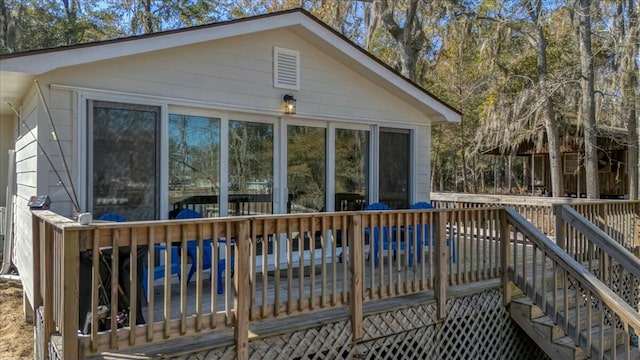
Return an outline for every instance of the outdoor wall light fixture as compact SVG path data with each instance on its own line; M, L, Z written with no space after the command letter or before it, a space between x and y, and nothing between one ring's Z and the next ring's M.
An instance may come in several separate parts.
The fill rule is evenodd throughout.
M285 109L284 113L287 114L296 114L296 99L290 94L285 94L283 98Z

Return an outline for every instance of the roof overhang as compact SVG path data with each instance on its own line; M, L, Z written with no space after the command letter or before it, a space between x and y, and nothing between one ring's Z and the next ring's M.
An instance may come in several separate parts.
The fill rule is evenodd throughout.
M150 34L91 43L4 55L0 56L0 114L12 113L6 102L16 103L24 96L32 81L39 75L56 69L156 51L277 29L290 28L299 36L322 49L329 50L342 62L396 96L419 109L434 122L461 122L461 113L431 94L422 87L406 78L345 37L304 10L296 9L287 11L212 24Z

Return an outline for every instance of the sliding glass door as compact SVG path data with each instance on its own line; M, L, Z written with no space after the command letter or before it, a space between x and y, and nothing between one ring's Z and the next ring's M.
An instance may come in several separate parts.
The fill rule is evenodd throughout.
M228 215L256 215L273 213L273 188L274 148L273 125L269 123L229 120L229 145L228 154L229 186Z
M160 107L97 101L88 101L88 172L87 176L88 190L88 208L96 219L108 212L117 213L128 221L160 219L159 163L160 145L159 137L160 121Z
M410 164L411 158L410 148L411 144L410 131L405 129L380 128L379 135L379 201L389 206L393 209L406 209L410 207Z
M362 210L366 204L369 194L369 131L364 130L342 129L336 129L335 136L335 211L349 211Z
M220 119L201 116L170 114L169 119L169 217L174 218L181 209L186 208L199 212L203 217L215 217L220 215L219 203L220 185Z
M326 159L326 128L289 125L287 129L287 165L288 213L311 213L324 211L325 207Z

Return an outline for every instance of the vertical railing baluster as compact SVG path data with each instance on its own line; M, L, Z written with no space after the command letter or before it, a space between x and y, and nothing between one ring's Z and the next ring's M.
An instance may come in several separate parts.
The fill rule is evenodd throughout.
M92 246L91 250L92 258L91 290L91 349L93 352L97 351L97 334L99 330L98 322L99 290L101 279L99 257L99 241L100 231L97 227L93 232Z
M195 328L196 332L200 332L202 329L202 323L203 291L202 287L203 281L202 271L203 267L204 255L203 227L203 223L197 223L197 236L196 275L196 284L195 317ZM214 276L214 268L217 268L217 262L213 262L213 257L212 255L211 264L211 272L210 276ZM210 247L214 247L214 242L218 241L212 234L210 240ZM213 255L213 248L208 252Z
M310 298L309 307L311 311L315 311L315 302L316 276L316 265L315 261L316 245L316 222L317 218L313 215L310 219L309 227L310 247L310 254L311 252L310 261L310 277L309 282L310 294Z
M181 242L181 272L182 276L180 278L180 316L180 335L184 335L186 333L187 307L187 276L183 275L188 274L187 265L188 256L187 233L187 224L181 224L180 228L181 232L180 238ZM165 269L170 268L170 263L165 264ZM166 277L168 279L171 279L170 271ZM196 261L196 259L192 259L192 261Z
M129 228L130 234L130 241L131 241L129 254L130 258L129 264L130 268L129 287L129 342L129 346L134 346L136 342L136 329L138 305L138 293L139 285L137 268L138 270L138 255L137 234L134 228Z
M111 322L110 320L111 349L116 350L118 341L117 336L117 322L119 303L118 295L119 285L119 242L119 229L112 229L112 242L111 265L111 293L110 310Z
M364 296L363 291L363 272L364 254L363 239L361 238L362 230L361 215L350 215L348 221L348 236L344 234L349 243L349 267L351 276L350 287L350 299L349 299L351 311L352 335L352 340L354 343L362 339L364 334L363 327L363 300ZM345 245L343 242L343 250Z
M147 342L152 342L154 337L154 328L153 330L155 301L154 295L154 283L155 277L153 269L155 268L155 236L154 227L148 227L147 230L148 243L147 264L147 277L146 281L147 285L147 307L148 305L147 314ZM167 247L171 245L165 243Z
M461 269L462 265L460 264L465 261L464 257L464 249L461 244L465 241L463 237L465 233L464 225L462 222L462 217L461 213L465 210L455 210L453 213L452 224L457 233L455 237L457 257L455 264L451 261L449 266L450 274L450 284L461 284ZM455 269L455 278L454 275L454 267Z
M250 228L249 220L236 222L235 234L237 235L234 244L236 250L234 258L236 263L235 267L234 286L236 290L236 295L234 299L235 324L234 333L236 348L236 355L238 359L249 359L249 353L248 339L249 327L249 287L250 283L249 274L250 265L249 261L250 257L250 248L249 244ZM229 251L226 257L226 262L229 263L231 258L230 256L231 236L228 230L225 234L228 240L227 246ZM231 293L229 286L224 293ZM226 275L229 273L225 271ZM230 230L228 225L227 229Z
M284 241L286 242L287 258L288 261L286 274L287 274L287 291L286 313L291 315L293 306L293 265L294 261L293 256L294 251L293 250L293 235L291 229L291 219L287 219L286 224L285 234Z
M445 216L441 211L436 214L435 224L435 237L436 269L436 282L434 290L437 305L437 319L444 319L446 314L447 286L447 281L446 266L448 254L446 246L446 229Z
M340 219L340 230L343 238L342 241L343 241L341 257L342 261L341 265L342 279L342 304L347 304L349 300L348 297L349 285L346 280L349 272L349 267L348 269L349 262L348 260L349 256L348 252L344 252L349 249L348 245L350 240L348 237L349 219L346 215L342 215Z
M274 295L274 316L279 316L280 298L280 237L281 231L280 227L280 223L276 221L275 232L273 235L273 241L274 263L274 284L275 288Z
M499 212L499 220L500 224L499 226L501 245L501 257L500 261L502 266L502 275L503 297L503 304L506 306L510 304L511 300L511 280L509 275L510 259L510 247L511 243L510 238L510 229L505 210L501 209Z
M164 302L163 316L164 314L163 334L164 338L168 339L170 335L171 305L171 280L170 282L171 273L170 264L172 264L171 237L170 226L165 227L166 250L164 251L165 257L164 295L163 304Z

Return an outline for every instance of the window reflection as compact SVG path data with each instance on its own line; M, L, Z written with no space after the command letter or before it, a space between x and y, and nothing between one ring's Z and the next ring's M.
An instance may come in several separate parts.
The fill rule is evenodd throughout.
M323 211L325 204L325 137L326 130L322 128L299 126L288 126L287 137L287 156L288 160L287 181L291 213L306 213Z
M273 124L230 120L229 126L229 215L269 214L273 213L272 191L273 185Z
M394 209L405 209L409 208L410 152L410 130L382 128L380 131L379 162L379 200Z
M220 163L220 119L197 116L170 114L169 119L169 190L170 218L175 217L181 208L188 208L196 211L207 217L220 216L219 207Z
M369 132L362 130L337 129L335 143L335 158L336 166L335 173L336 211L346 211L359 210L363 208L368 196L369 162Z

